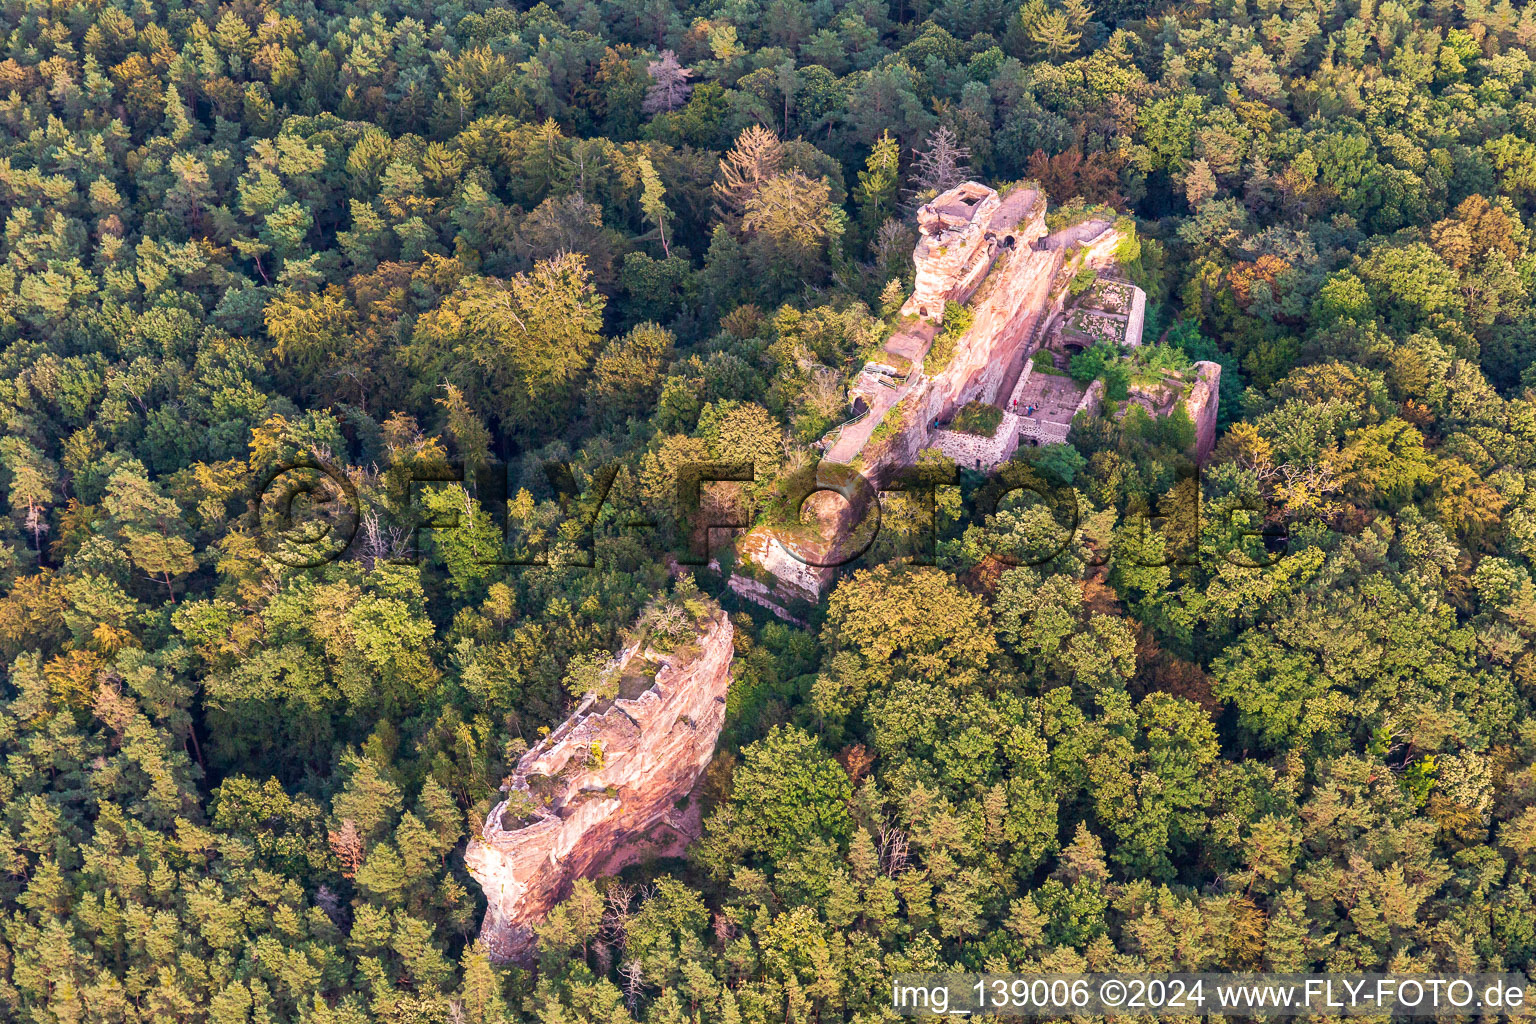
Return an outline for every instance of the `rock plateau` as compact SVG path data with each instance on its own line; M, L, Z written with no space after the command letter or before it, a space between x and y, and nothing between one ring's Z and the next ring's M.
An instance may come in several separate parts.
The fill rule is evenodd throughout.
M578 878L608 875L650 856L677 856L701 830L697 788L723 725L733 649L733 629L727 616L711 603L697 619L696 638L661 652L642 638L614 660L607 678L618 682L618 695L610 700L588 695L569 718L521 758L503 790L508 795L492 809L465 853L466 864L486 894L488 906L480 935L493 959L526 962L537 947L533 929Z

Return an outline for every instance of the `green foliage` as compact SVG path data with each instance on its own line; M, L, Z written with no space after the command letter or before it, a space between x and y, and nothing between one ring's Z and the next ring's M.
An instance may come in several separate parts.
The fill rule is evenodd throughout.
M1069 375L1080 383L1087 383L1097 379L1105 382L1105 397L1112 401L1123 401L1128 397L1132 374L1129 363L1118 346L1108 343L1100 342L1072 357L1069 364Z
M985 437L993 437L1002 419L1002 411L992 404L973 401L957 410L950 424L952 429Z
M900 181L899 174L899 146L888 130L877 139L863 170L858 173L857 197L860 217L865 230L871 233L889 216L894 214Z
M637 161L643 185L640 205L647 219L655 224L665 254L670 256L670 248L667 241L666 224L670 213L664 203L665 189L659 176L650 160L642 155Z
M1047 444L1035 448L1021 449L1020 454L1028 459L1029 463L1038 469L1050 480L1070 485L1087 464L1086 459L1070 444Z
M931 377L942 373L952 358L959 340L967 332L974 321L974 313L967 307L951 301L945 301L942 326L924 359L924 372Z
M883 446L905 429L911 408L905 398L887 411L884 416L871 432L869 442L873 446Z
M853 828L847 805L853 796L846 773L819 748L814 738L797 729L776 727L762 740L743 749L742 760L733 777L734 792L740 795L709 820L711 854L724 846L732 850L734 856L760 854L778 861L816 841L846 842ZM717 862L714 869L723 871L730 861Z
M1071 278L1068 285L1068 292L1072 297L1080 296L1094 286L1098 276L1096 271L1090 264L1084 264Z
M1048 230L1054 232L1066 229L1096 218L1118 221L1119 215L1113 208L1103 204L1091 203L1080 196L1063 196L1047 210L1046 221Z

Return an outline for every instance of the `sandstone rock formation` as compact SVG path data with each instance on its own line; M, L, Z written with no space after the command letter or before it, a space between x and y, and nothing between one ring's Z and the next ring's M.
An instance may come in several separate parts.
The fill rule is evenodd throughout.
M1002 242L996 231L1007 228L993 222L1002 203L996 191L974 182L967 182L937 197L918 211L920 238L913 257L916 269L913 294L904 305L902 313L937 320L942 318L945 299L955 299L956 293L973 290L976 284L988 271Z
M728 617L710 602L698 623L697 639L668 652L658 651L643 638L614 661L607 679L618 679L618 697L604 700L590 694L569 718L520 759L505 791L465 853L466 865L486 894L488 906L480 935L493 959L528 960L537 943L532 929L564 895L574 879L611 874L648 856L676 856L701 832L697 788L723 724L732 657L733 630Z
M943 368L924 369L928 379L911 395L912 414L903 438L893 448L891 464L905 464L926 443L929 424L936 418L946 418L969 400L994 401L1004 377L1043 312L1061 254L1034 247L1045 235L1045 198L1037 191L1021 187L1002 199L991 189L971 181L941 196L918 215L922 234L914 254L918 285L902 312L941 318L944 300L968 304L973 317L970 328L956 342L954 351ZM974 219L962 228L946 227L947 221L922 215L936 207L969 206L975 210ZM902 347L902 331L885 346L892 350ZM883 466L868 465L874 459L866 459L866 468L878 475ZM915 359L920 362L929 345L925 343Z
M1185 400L1185 408L1196 428L1196 437L1194 457L1197 464L1203 465L1214 448L1216 435L1219 400L1219 388L1222 366L1214 361L1200 361L1193 365L1198 378Z
M911 367L901 387L894 389L879 384L867 370L868 387L856 391L870 410L861 423L842 430L826 449L826 463L853 465L876 486L887 484L894 470L914 463L918 452L932 443L932 424L973 399L996 402L1003 387L1011 388L1040 322L1051 313L1050 291L1063 261L1063 252L1038 246L1046 234L1044 196L1036 190L1021 187L1004 196L977 182L967 182L941 195L918 211L920 238L914 253L915 288L902 310L906 323L883 346L885 354L870 365ZM836 571L801 561L796 555L817 546L813 540L761 525L744 536L736 547L740 560L775 583L767 584L738 573L728 582L737 594L792 622L795 602L815 602ZM853 533L864 517L863 505L823 492L808 500L806 510L819 521L827 549ZM925 366L925 357L939 332L946 301L968 305L973 319L943 367Z

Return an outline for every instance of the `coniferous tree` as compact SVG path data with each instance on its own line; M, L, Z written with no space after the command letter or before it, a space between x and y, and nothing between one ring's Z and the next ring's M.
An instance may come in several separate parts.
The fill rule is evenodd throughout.
M738 136L735 145L721 160L717 177L713 187L717 212L737 217L744 214L747 204L768 181L779 173L784 159L783 144L771 130L755 124Z
M665 49L658 60L648 62L647 73L653 82L646 93L642 108L646 114L675 111L685 103L693 88L687 81L693 75L693 71L680 65L674 52Z
M909 174L908 194L916 199L944 192L966 180L968 172L969 149L959 145L954 132L946 126L941 125L928 136L926 150L914 151L914 161Z
M670 257L670 248L667 241L666 226L668 211L664 202L665 190L658 174L649 159L642 156L638 160L643 186L641 206L648 220L655 224L663 247L664 254Z
M895 213L899 182L899 150L895 139L886 130L876 142L866 162L865 170L859 172L857 194L860 218L866 232L871 235L885 219Z

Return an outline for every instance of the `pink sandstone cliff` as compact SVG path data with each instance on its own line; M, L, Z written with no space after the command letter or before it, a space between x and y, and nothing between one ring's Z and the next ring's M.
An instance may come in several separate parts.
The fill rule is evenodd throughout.
M876 386L864 393L871 410L858 426L841 429L825 451L825 462L855 466L873 485L884 485L896 469L915 463L919 451L931 444L931 423L947 418L969 400L997 401L1006 382L1015 378L1037 329L1051 311L1050 294L1065 257L1061 247L1045 248L1047 201L1037 189L1020 187L1003 196L978 182L966 182L936 197L918 211L919 241L914 251L915 285L902 310L906 322L882 348L911 370L896 391ZM816 601L835 575L834 570L805 564L803 549L831 548L851 533L865 511L823 492L805 503L809 519L821 524L814 534L760 526L738 541L738 555L773 582L733 574L729 585L740 596L791 622L794 616L785 603ZM974 319L941 369L924 358L940 329L946 300L968 306ZM885 420L885 438L872 443L872 433ZM1095 225L1091 234L1104 235L1104 226ZM811 561L823 562L818 550Z
M920 239L914 254L917 286L903 311L932 319L942 317L944 299L969 305L974 320L942 370L935 368L910 397L911 415L902 437L889 451L898 465L909 462L927 442L928 424L935 418L946 418L968 400L994 401L1006 371L1030 336L1030 328L1043 310L1060 258L1059 253L1033 248L1045 234L1046 199L1035 189L1020 188L1001 199L993 190L971 182L943 195L919 212ZM964 224L942 210L955 205L957 194L973 199L974 217ZM867 465L877 477L884 466ZM900 347L899 335L886 348Z
M975 182L966 182L939 196L918 210L920 237L914 253L915 274L914 291L903 306L902 313L941 321L945 300L964 301L960 296L970 294L987 274L999 248L1005 245L1019 215L1017 211L999 213L1004 203L995 191Z
M1220 364L1212 361L1199 361L1193 367L1199 376L1185 401L1185 408L1196 428L1196 437L1194 457L1197 464L1203 465L1213 449L1215 444L1218 415L1220 380L1222 369Z
M732 656L733 629L727 616L711 605L696 642L668 655L647 648L644 638L620 656L612 670L622 680L619 698L610 701L588 696L568 720L522 757L505 789L509 797L494 807L464 855L467 867L485 892L488 904L480 935L493 959L528 960L537 946L533 929L578 878L608 875L650 856L677 856L700 832L697 785L713 754L724 719ZM520 821L503 821L509 805L524 812ZM654 669L654 683L632 698L624 696L639 689ZM677 804L690 796L684 811Z

